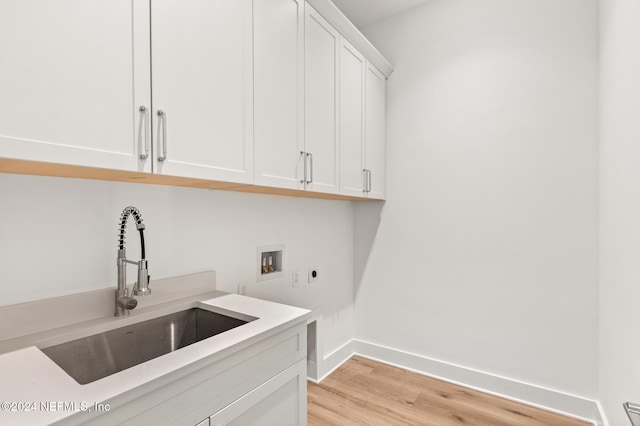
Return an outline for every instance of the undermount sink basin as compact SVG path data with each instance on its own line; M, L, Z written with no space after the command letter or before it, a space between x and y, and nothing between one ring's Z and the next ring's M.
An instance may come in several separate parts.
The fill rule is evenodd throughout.
M80 384L87 384L192 344L240 326L249 322L243 320L197 308L193 308L139 323L42 349L41 350L68 374Z

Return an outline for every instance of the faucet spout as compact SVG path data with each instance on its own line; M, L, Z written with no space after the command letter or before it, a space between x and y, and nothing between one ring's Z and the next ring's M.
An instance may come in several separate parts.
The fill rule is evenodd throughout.
M133 292L134 295L138 296L145 296L151 294L151 290L149 286L150 277L148 273L148 262L144 259L137 262L138 268L138 278L135 286Z
M137 305L137 301L132 295L146 296L150 294L149 284L150 278L148 272L148 263L145 257L145 252L144 233L145 227L139 210L133 206L129 206L123 210L120 219L118 239L118 254L117 259L118 279L115 297L115 316L123 316L128 315L130 310L134 309ZM137 262L131 261L126 258L125 241L127 219L132 215L136 223L136 229L140 232L141 254L142 259ZM126 264L133 264L138 266L137 281L132 290L130 297L126 282Z

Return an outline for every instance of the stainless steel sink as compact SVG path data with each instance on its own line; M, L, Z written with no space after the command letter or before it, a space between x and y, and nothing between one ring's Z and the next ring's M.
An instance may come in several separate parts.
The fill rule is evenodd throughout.
M80 384L87 384L176 350L240 326L249 322L197 308L187 310L72 341L42 349L44 353Z

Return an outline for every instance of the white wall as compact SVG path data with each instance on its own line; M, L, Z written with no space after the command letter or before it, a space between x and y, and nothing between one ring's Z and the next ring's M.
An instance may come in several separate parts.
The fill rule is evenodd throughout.
M387 187L388 199L376 230L378 205L357 205L356 218L367 216L368 230L360 228L357 251L367 255L356 254L356 338L377 344L589 398L597 396L597 194L597 59L597 2L593 0L437 0L367 28L363 31L396 68L388 82Z
M600 238L600 394L605 411L612 425L629 425L621 404L627 401L640 403L640 320L638 304L640 300L640 74L640 51L637 44L640 39L640 3L635 0L601 0L600 32L601 66L600 192L601 196Z
M192 273L212 269L217 271L218 289L236 293L238 280L248 284L246 294L308 308L323 307L322 335L325 352L329 353L353 339L353 207L351 202L292 198L173 187L0 174L0 306L96 289L116 286L117 229L120 213L128 205L139 207L146 226L145 240L152 279ZM284 244L287 264L285 278L256 284L257 245ZM311 285L291 286L291 268L307 268L312 265L320 266L320 281ZM131 259L139 259L139 239L130 219L126 248ZM128 275L134 280L134 268Z

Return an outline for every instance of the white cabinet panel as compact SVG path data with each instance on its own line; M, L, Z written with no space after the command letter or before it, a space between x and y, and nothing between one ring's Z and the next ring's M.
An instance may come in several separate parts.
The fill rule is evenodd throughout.
M340 193L347 195L384 199L385 195L385 128L386 78L354 48L342 38L340 52L340 90L339 94L340 152Z
M138 111L139 106L150 107L148 47L149 43L148 2L141 0L3 0L0 4L0 73L0 156L4 157L128 170L151 171L151 160L140 160L148 123Z
M255 184L296 189L303 189L303 157L300 153L303 149L304 131L303 103L304 79L304 2L293 0L260 0L254 2L254 120Z
M253 144L251 127L252 99L252 11L251 0L152 0L152 49L153 113L156 157L163 156L164 129L166 125L167 151L165 161L157 161L155 171L164 174L247 183L253 182ZM158 111L166 113L163 124Z
M312 155L308 167L313 169L312 180L310 169L308 179L312 182L307 186L310 190L328 193L339 193L339 149L337 102L338 94L338 75L339 33L307 3L306 7L305 34L305 146L304 150Z
M366 195L371 198L384 199L385 193L385 135L386 129L385 122L386 118L385 109L386 96L385 98L386 80L382 74L372 65L367 62L365 85L366 89L365 100L365 163L364 167L368 170L369 176L369 190Z
M340 92L339 96L340 128L340 179L341 193L346 195L359 196L364 196L363 168L364 132L364 83L366 62L364 57L352 46L345 40L341 38L340 55Z
M214 426L228 425L233 426L291 426L306 425L307 421L306 405L306 360L302 360L223 409L210 418L210 424Z

